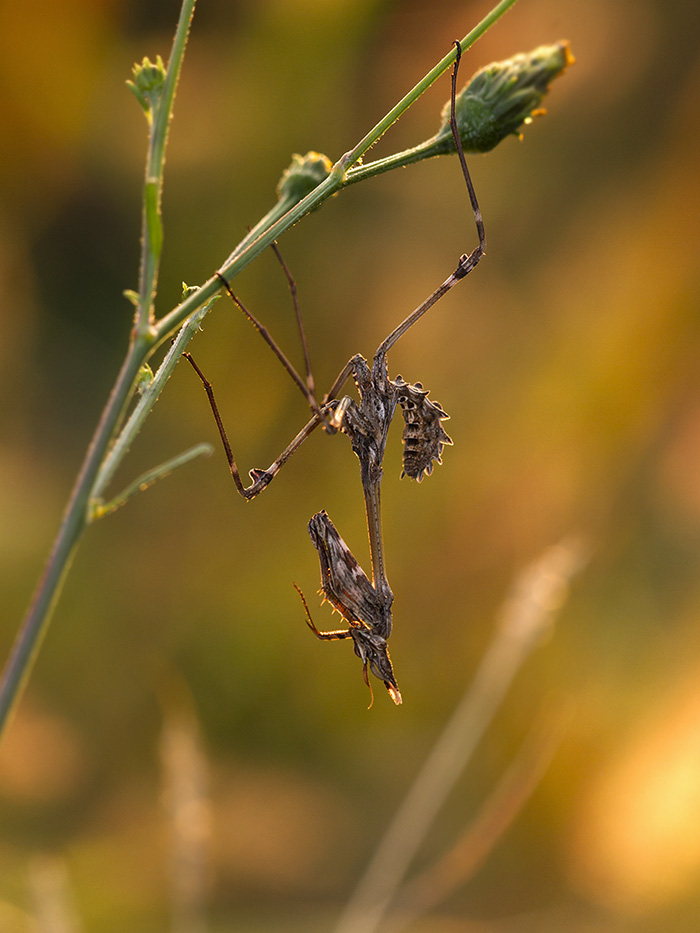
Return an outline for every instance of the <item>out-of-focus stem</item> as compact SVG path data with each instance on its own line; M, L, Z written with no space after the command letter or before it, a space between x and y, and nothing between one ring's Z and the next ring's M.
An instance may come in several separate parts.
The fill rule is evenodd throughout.
M436 816L494 716L516 674L532 650L552 623L554 613L563 602L570 578L581 565L584 557L580 542L568 541L553 547L519 576L498 620L496 632L470 685L429 755L369 863L336 928L334 933L373 933L381 928L385 914L412 861Z

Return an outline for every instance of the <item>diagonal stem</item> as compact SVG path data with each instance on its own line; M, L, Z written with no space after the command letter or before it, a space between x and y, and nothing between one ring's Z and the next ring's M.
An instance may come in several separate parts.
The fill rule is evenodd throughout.
M57 537L7 663L0 686L0 733L6 724L10 713L29 675L72 560L73 554L87 523L87 507L91 488L123 405L140 368L143 350L135 342L131 347L103 413L70 497Z
M122 366L87 451L67 505L57 536L4 670L0 684L0 730L1 734L29 676L76 549L88 522L88 507L91 490L142 365L156 346L149 324L150 306L157 277L158 257L151 255L152 235L145 235L141 271L141 292L134 331ZM168 113L162 117L162 146L165 146L166 132L174 97L175 86L184 54L187 36L196 0L183 0L169 65L163 100ZM155 161L149 153L149 166L158 166L158 186L162 185L163 149L155 152ZM148 186L157 180L147 174L144 198L148 196ZM207 300L203 297L198 304Z

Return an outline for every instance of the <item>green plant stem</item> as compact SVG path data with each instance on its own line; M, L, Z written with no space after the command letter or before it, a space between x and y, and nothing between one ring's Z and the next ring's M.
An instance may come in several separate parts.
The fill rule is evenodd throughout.
M86 513L91 488L112 434L113 427L139 371L144 349L135 341L130 347L87 453L70 498L55 542L6 666L0 688L0 731L3 729L31 670L77 545L86 527Z
M421 161L426 157L425 153L434 147L434 139L430 139L415 147L362 165L356 166L348 171L345 185L348 186L371 178L400 167L405 167L411 164Z
M153 115L146 164L142 213L141 259L139 281L139 299L135 325L138 333L145 334L153 321L153 304L155 296L162 249L162 229L161 206L164 167L169 125L172 114L176 89L180 74L196 0L183 0L161 97Z
M147 201L149 185L157 184L159 206L167 129L191 20L196 0L183 0L169 64L162 100L161 114L152 127L144 199L144 230L140 279L140 296L134 329L126 356L90 444L69 500L55 541L6 665L0 685L0 734L2 734L30 673L77 546L87 525L91 491L116 427L129 398L141 366L153 351L155 344L150 327L150 310L157 277L159 258L151 251L154 240ZM156 134L160 142L152 141Z
M93 521L111 514L139 493L144 491L159 479L163 478L182 466L201 456L211 456L214 451L214 446L205 442L196 445L140 475L110 501L106 503L92 499L89 514L89 521Z
M398 102L376 126L366 135L348 155L350 160L348 168L353 166L406 110L454 63L456 55L456 48L454 48L427 73L402 100ZM501 0L460 42L462 53L466 51L499 19L514 5L517 0Z

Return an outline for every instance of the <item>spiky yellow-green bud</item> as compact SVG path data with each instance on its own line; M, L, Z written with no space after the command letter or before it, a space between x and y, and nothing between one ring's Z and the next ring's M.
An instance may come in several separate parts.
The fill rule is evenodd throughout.
M157 55L156 62L152 63L146 56L140 65L136 63L133 68L134 81L127 81L127 85L134 94L142 107L150 124L156 107L162 95L166 74L166 70L161 57Z

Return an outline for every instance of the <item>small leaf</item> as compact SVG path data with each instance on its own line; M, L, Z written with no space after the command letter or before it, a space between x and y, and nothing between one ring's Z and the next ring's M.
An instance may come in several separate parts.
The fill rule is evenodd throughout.
M135 383L136 390L139 394L143 394L152 384L154 376L152 369L148 364L144 363L140 368Z
M182 282L182 300L184 300L193 294L199 291L199 286L189 286L184 282Z

